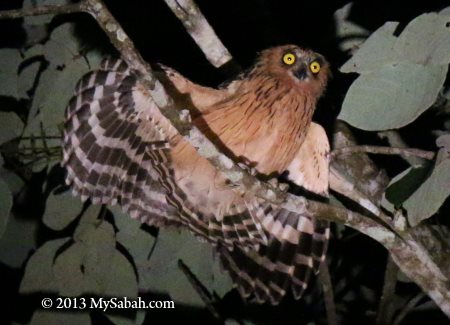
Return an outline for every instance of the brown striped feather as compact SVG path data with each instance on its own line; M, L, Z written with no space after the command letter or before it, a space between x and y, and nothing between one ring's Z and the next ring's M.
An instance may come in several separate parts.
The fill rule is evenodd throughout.
M256 198L243 197L230 188L223 176L180 135L158 110L149 93L140 83L122 60L105 60L98 71L91 72L81 79L66 111L63 164L67 170L67 183L72 185L74 192L84 198L91 198L94 203L117 203L135 219L157 226L170 225L183 226L189 229L199 238L210 242L217 247L223 264L243 297L253 296L258 302L278 303L290 290L297 299L303 293L310 275L318 270L320 262L324 260L329 232L328 223L316 220L310 216L296 214L263 202ZM253 68L220 89L207 88L193 83L174 70L163 66L162 82L180 106L192 110L193 123L231 157L252 164L262 174L280 174L287 170L292 181L318 194L326 195L328 188L328 141L322 127L310 122L317 100L324 90L329 68L323 59L323 72L300 82L280 60L285 51L294 51L298 56L299 64L317 55L312 52L290 45L263 51Z

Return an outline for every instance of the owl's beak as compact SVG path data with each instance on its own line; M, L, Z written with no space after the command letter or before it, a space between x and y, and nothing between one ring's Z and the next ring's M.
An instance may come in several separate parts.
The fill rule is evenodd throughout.
M294 73L295 77L299 79L300 80L304 80L308 75L307 68L305 64L303 63L301 63L295 71L294 69Z

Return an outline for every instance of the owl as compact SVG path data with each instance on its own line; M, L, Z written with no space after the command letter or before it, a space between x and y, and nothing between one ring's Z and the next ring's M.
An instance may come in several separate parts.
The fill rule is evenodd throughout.
M62 165L67 169L66 183L71 185L73 192L84 200L89 199L95 204L117 204L133 218L157 227L169 226L187 228L197 237L212 244L242 297L261 303L278 304L288 293L299 299L307 286L308 280L324 260L329 236L329 224L310 215L294 213L250 194L236 191L227 179L184 138L177 131L160 112L149 92L140 82L135 72L131 71L124 61L107 59L97 71L90 72L79 81L65 113ZM235 79L217 88L205 87L192 82L174 70L163 66L159 78L178 106L189 110L194 125L227 155L237 163L243 164L262 177L276 177L283 174L293 183L309 191L326 197L328 192L328 167L329 145L325 130L311 120L318 100L325 90L329 73L329 65L322 55L294 45L285 45L264 50L258 56L254 65Z

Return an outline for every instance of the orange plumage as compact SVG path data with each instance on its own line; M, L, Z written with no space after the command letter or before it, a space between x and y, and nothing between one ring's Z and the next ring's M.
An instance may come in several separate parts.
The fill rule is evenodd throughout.
M68 169L67 181L78 195L103 203L119 203L131 216L149 224L185 226L196 235L204 238L216 245L223 263L235 282L242 296L247 297L253 294L257 300L278 303L290 288L297 299L303 291L311 270L316 271L324 256L328 234L328 224L305 215L299 215L254 198L244 197L229 186L227 180L180 135L176 131L158 110L148 93L122 61L106 61L100 70L87 76L80 81L74 99L68 104L63 163ZM328 140L323 129L311 121L318 99L324 91L329 73L328 63L320 54L291 45L287 45L264 50L253 67L223 88L215 89L196 85L171 69L165 68L164 85L182 105L188 105L195 125L233 160L249 164L261 174L275 176L287 171L289 179L298 185L324 196L328 190ZM152 185L157 182L163 186L165 192L157 192Z

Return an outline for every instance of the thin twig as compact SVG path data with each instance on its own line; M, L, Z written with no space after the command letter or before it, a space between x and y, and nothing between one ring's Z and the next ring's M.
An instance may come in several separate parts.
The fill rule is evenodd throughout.
M389 130L387 131L379 132L378 135L381 139L387 139L388 142L391 147L400 148L407 148L408 146L398 132L394 130ZM416 156L401 156L404 160L408 162L411 166L414 166L423 165L424 161L424 159Z
M0 19L14 19L21 18L29 16L34 16L50 14L58 15L59 14L65 14L76 13L81 11L81 2L73 4L65 5L49 5L30 8L17 9L13 10L0 11Z
M214 303L213 298L211 294L203 285L192 272L184 262L180 259L178 262L178 266L184 274L194 289L199 295L202 300L205 304L207 308L215 318L221 320L222 318Z
M321 263L320 268L319 277L322 287L323 292L326 311L327 317L328 325L337 325L338 323L337 315L336 311L336 307L334 299L333 286L331 281L331 277L329 271L328 265L325 260L325 262Z
M57 139L61 140L63 138L60 136L50 136L47 135L43 136L34 136L30 137L26 136L20 137L20 140L24 140L37 139L41 139L45 140L50 139Z
M345 155L357 153L367 153L389 155L399 155L408 157L413 156L419 157L424 159L431 160L435 158L435 153L431 151L427 151L419 149L411 148L403 148L385 147L377 146L361 145L356 146L346 147L335 149L331 154L332 158L339 155Z
M421 292L418 294L409 301L402 310L397 316L392 324L393 325L399 325L406 316L419 302L419 301L425 297L425 293Z
M398 268L390 256L389 256L387 260L384 278L384 283L383 288L382 295L380 299L376 322L377 325L383 325L390 324L394 311L393 305L395 297L395 291L397 280Z

